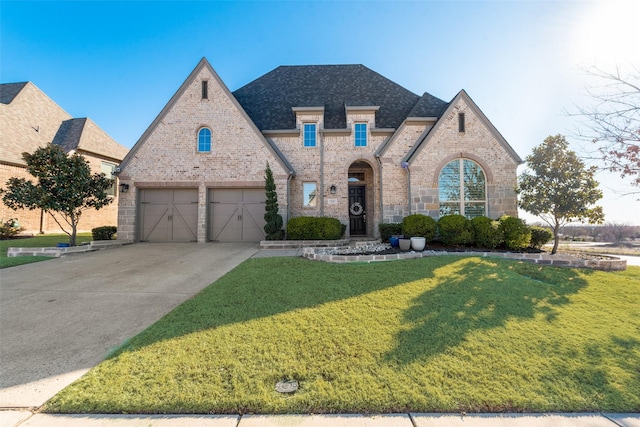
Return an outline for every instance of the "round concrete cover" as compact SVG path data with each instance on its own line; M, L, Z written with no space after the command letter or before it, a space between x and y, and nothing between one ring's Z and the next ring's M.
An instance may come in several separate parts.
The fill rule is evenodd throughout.
M286 381L281 381L276 384L275 389L277 391L281 393L292 393L298 390L298 382L294 380L288 380Z

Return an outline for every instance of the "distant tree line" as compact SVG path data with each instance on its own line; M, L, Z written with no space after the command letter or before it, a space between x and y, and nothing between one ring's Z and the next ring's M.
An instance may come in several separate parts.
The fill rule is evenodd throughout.
M561 233L560 240L579 241L606 242L620 243L629 242L640 241L640 226L630 225L622 223L611 222L600 225L568 225L564 226Z

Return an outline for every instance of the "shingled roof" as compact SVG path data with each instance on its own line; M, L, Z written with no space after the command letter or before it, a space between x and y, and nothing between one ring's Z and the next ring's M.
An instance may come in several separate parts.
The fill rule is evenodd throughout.
M16 96L28 82L21 82L19 83L12 83L0 84L0 103L5 104L10 104Z
M295 128L295 117L291 107L324 107L324 127L328 129L346 129L346 119L345 106L379 106L376 116L376 128L397 128L406 117L438 117L446 107L447 103L426 93L421 97L362 65L315 65L313 66L281 66L237 90L233 94L260 130L279 130Z

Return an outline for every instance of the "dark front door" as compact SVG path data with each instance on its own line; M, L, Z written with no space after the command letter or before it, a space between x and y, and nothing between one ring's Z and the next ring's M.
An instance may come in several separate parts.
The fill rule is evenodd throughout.
M349 186L349 207L350 229L350 235L366 235L366 213L365 209L366 205L365 200L365 191L366 187L362 186Z

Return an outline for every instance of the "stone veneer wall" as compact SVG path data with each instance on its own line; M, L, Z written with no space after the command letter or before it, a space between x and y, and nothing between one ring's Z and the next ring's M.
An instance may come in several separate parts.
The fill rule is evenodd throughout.
M505 215L517 216L517 210L515 189L516 183L516 169L518 165L470 107L461 99L440 122L437 128L418 152L411 167L411 213L423 213L438 219L439 213L438 180L440 172L445 165L454 159L465 158L473 160L483 168L487 182L487 196L488 202L487 217L496 218ZM465 133L458 132L458 113L465 113Z

